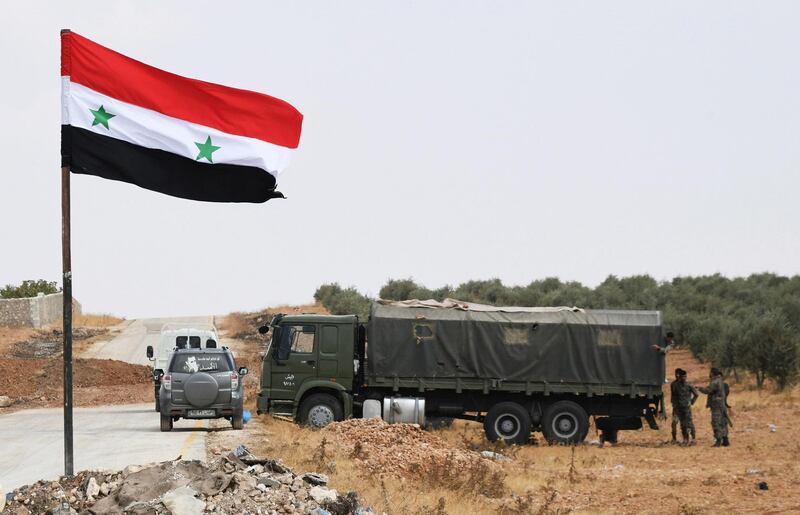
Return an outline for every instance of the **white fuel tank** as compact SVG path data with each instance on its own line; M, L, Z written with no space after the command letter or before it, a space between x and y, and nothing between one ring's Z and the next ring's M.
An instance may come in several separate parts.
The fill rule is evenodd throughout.
M425 398L388 397L383 399L383 419L389 423L413 423L421 426L425 424Z

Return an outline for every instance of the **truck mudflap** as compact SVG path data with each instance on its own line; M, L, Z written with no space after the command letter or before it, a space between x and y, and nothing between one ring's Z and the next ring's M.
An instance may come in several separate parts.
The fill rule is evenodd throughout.
M648 407L644 416L645 420L646 420L650 429L655 430L659 429L656 419L656 408L652 407Z

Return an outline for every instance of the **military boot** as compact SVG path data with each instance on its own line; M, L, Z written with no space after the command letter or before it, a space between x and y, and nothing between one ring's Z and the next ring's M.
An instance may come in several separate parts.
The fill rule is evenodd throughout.
M714 447L720 447L721 445L721 439L717 438L716 440L715 438L715 443L711 446Z
M730 443L728 438L727 436L722 438L722 446L726 446L724 447L730 446Z

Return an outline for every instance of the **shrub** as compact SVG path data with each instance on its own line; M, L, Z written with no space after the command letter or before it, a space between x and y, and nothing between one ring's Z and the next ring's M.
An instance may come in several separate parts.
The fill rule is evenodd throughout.
M18 298L35 297L40 293L49 294L56 293L62 290L55 282L40 280L24 280L19 286L7 285L0 290L0 298Z

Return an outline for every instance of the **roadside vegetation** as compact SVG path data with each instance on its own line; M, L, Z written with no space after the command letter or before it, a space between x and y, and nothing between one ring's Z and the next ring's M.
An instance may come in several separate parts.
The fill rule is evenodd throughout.
M432 290L410 279L391 279L380 289L379 298L393 300L453 298L464 301L496 305L521 306L574 306L590 309L631 309L662 310L665 330L674 332L677 344L687 346L698 359L719 367L739 381L741 372L748 372L754 376L757 388L762 388L767 381L781 390L797 382L800 372L800 276L787 277L764 272L746 277L728 278L718 275L674 278L670 281L660 282L645 274L619 278L611 275L594 289L574 281L564 282L557 278L536 280L525 286L506 286L499 279L467 281L455 287L446 285ZM360 293L354 288L342 288L337 282L319 286L313 297L334 314L355 313L367 318L372 299Z
M35 297L40 293L47 294L58 293L62 289L54 282L43 280L24 280L21 284L17 285L9 284L0 289L0 298L10 299L11 298L18 298Z

